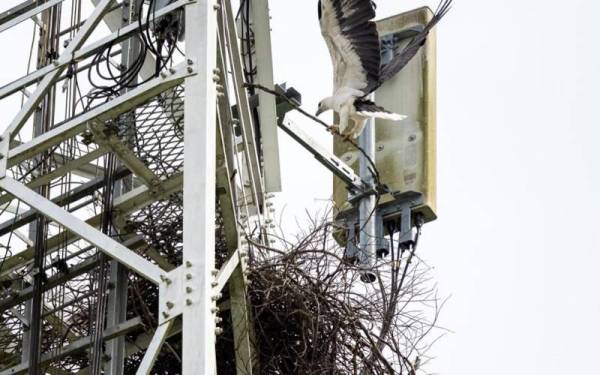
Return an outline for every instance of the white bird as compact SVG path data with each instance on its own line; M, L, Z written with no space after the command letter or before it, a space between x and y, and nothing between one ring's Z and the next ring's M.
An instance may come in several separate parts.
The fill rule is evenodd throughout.
M406 116L390 112L368 99L369 95L385 82L401 70L416 54L425 41L430 30L448 11L452 0L442 0L433 18L390 63L382 68L379 36L375 24L372 20L375 16L375 3L371 0L319 0L318 9L321 31L329 50L332 59L334 71L334 86L333 95L320 101L316 116L329 110L335 111L339 116L339 125L332 128L338 128L340 134L346 137L357 138L363 130L367 120L372 117L396 121L404 120Z

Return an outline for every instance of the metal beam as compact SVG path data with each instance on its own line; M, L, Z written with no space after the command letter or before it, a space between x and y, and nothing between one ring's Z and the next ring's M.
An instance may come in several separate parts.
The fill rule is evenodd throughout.
M6 17L3 21L0 15L0 33L1 33L38 14L45 10L51 8L64 0L51 0L42 4L37 7L20 14L14 17L10 18ZM26 2L25 5L26 5L25 9L28 9L27 5L32 2ZM17 6L17 8L24 6L22 5Z
M59 60L58 65L52 64L48 65L14 81L0 88L0 99L19 91L37 82L46 75L60 68L64 69L73 61L81 61L92 56L109 44L116 44L130 37L139 32L139 27L138 23L133 23L87 46L82 48L74 53L71 61L64 62ZM155 15L156 18L169 13L190 2L187 0L180 0L157 11ZM142 20L142 27L144 30L147 26L146 20Z
M93 336L89 336L80 339L68 345L63 347L58 350L47 353L41 356L40 365L42 366L65 357L74 355L85 350L91 346L93 342ZM107 340L126 334L143 326L141 318L137 317L116 326L108 327L104 332L103 339ZM25 362L1 372L0 375L16 375L26 373L29 367L29 363Z
M279 127L311 153L314 157L333 173L345 182L351 190L358 192L365 190L366 185L360 177L354 173L353 169L333 154L321 146L306 133L291 121L285 119L279 122Z
M194 72L188 72L188 66L185 64L180 64L175 68L175 73L153 79L146 83L141 85L125 94L116 98L62 124L39 136L10 150L8 167L13 166L55 145L80 133L84 130L88 122L95 120L102 122L116 117L142 104L148 100L169 89L182 83L185 77L195 74Z
M54 203L31 190L21 183L9 177L6 177L0 180L0 187L26 203L48 218L59 223L69 230L88 242L92 244L112 258L129 267L149 280L156 284L160 284L162 272L161 269L133 252L107 235L102 233L93 227L73 215L62 209Z
M107 148L113 152L126 167L135 175L147 186L155 186L160 183L160 178L141 161L137 157L135 154L116 134L106 133L106 127L101 123L94 121L88 126L94 136L94 141L103 148Z
M215 317L211 309L214 305L212 298L212 272L215 266L215 203L216 167L215 163L216 145L216 87L213 78L216 66L216 46L217 34L216 13L219 8L211 0L199 0L189 3L185 11L186 33L186 58L196 62L199 74L185 80L184 150L184 185L183 242L184 246L183 255L184 264L189 265L186 271L192 275L191 288L196 291L197 299L183 307L182 375L202 374L211 375L216 374ZM220 5L228 4L230 0L224 0Z
M229 288L230 298L229 302L232 322L234 341L236 368L237 375L252 375L255 367L256 356L254 356L255 350L252 338L254 335L252 325L250 322L251 317L248 304L243 271L243 266L241 265L234 270L229 281Z
M229 44L229 57L231 62L232 74L234 85L234 90L239 108L240 119L245 156L248 164L250 182L254 196L254 203L260 212L259 208L262 203L264 190L262 185L262 181L260 163L258 157L258 147L256 143L255 131L250 109L247 92L244 86L244 79L242 59L240 53L238 37L236 29L236 24L232 8L231 2L227 0L221 2L223 9L219 23L221 38L222 42L227 40Z
M128 357L141 351L147 349L151 342L155 333L145 332L136 337L135 341L126 343L125 355ZM166 338L168 339L182 332L182 323L180 319L174 319L169 322L173 322L171 329L167 332ZM88 368L84 368L78 371L78 375L88 375L90 372L89 366Z
M169 331L173 324L174 320L170 320L158 326L150 343L148 347L141 363L136 373L136 374L141 375L149 375L151 372L155 361L159 354L161 349L164 342L168 336Z
M142 80L147 79L155 74L156 60L152 54L147 54L139 74ZM104 22L111 32L117 32L122 26L123 15L118 12L113 12L108 14L104 18ZM169 5L156 11L155 19L159 19L160 15L165 14L165 8L169 8L168 12L175 10L174 6L179 7L185 4L180 1ZM101 0L91 0L95 7ZM145 26L145 18L142 21L142 26ZM136 20L135 24L138 24Z
M53 202L60 206L65 206L93 193L104 185L104 177L99 177L86 183L85 183L64 194L52 199ZM32 222L36 219L37 213L36 209L32 209L17 215L12 219L6 221L0 225L0 237L7 234L15 229ZM125 168L121 168L115 172L115 180L118 180L130 175L130 172ZM13 199L13 197L8 194L6 194L0 198L9 199ZM28 188L32 189L36 187L27 185Z
M0 24L3 24L24 13L30 10L37 5L37 0L28 0L0 13Z
M90 16L60 56L57 63L58 67L50 73L46 74L40 83L8 127L3 133L2 150L5 155L8 150L10 140L14 138L29 117L36 109L38 105L44 98L46 94L51 88L54 82L59 78L61 73L66 69L68 63L72 61L74 51L81 47L94 30L97 24L101 21L102 17L114 0L103 0L94 10ZM5 171L0 170L2 176ZM5 167L6 161L3 164Z
M216 279L217 284L214 288L214 293L219 293L223 289L225 285L240 263L240 253L236 250L229 258L221 268L217 274Z
M152 189L145 186L141 186L119 197L115 198L113 211L118 212L121 216L135 211L141 209L156 200L162 199L172 194L182 190L183 174L178 174L165 181L160 185ZM33 248L28 248L23 251L5 259L0 268L0 281L13 270L24 265L33 258ZM46 240L47 250L47 255L51 254L62 246L72 243L79 238L78 235L70 231L64 231ZM101 214L99 214L85 221L87 224L95 227L100 225L101 219Z
M260 132L262 143L262 154L265 185L266 192L278 192L282 191L281 184L278 133L277 123L276 104L275 97L263 91L258 91L259 104L258 111L260 126ZM257 73L256 78L258 82L267 87L273 87L274 82L273 77L273 72L269 4L268 0L253 0L251 3L255 50L256 51Z
M43 284L42 291L45 292L63 283L92 270L98 265L98 260L94 258L88 259L68 269L67 273L58 274L50 278ZM0 303L0 312L11 308L31 298L33 293L33 287L31 286L18 292L16 296L4 299Z

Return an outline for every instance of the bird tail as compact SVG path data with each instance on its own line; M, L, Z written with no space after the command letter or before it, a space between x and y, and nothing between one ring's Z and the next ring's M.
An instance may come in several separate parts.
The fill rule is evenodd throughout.
M382 83L390 79L403 69L411 60L425 43L428 35L431 30L447 13L450 9L452 4L452 0L441 0L441 1L434 15L430 21L408 44L399 54L395 56L393 60L384 67L381 73L379 82Z
M407 118L407 116L394 113L389 111L382 107L377 105L373 102L368 100L361 101L356 101L355 103L356 113L361 116L375 118L377 118L394 121L399 121L403 120Z
M407 116L383 110L378 112L369 113L370 117L388 120L393 121L401 121L407 118Z

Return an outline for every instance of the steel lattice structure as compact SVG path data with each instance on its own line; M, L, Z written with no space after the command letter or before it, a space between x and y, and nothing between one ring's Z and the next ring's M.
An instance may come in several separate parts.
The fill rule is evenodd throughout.
M87 14L80 0L28 1L0 15L0 33L33 18L39 29L36 69L0 88L0 99L24 94L24 103L0 139L1 236L0 265L0 374L39 373L89 373L94 374L153 373L216 374L216 338L221 330L217 323L224 318L232 321L235 352L230 354L239 374L251 374L253 356L249 336L244 275L246 254L240 235L248 228L258 228L258 238L267 242L268 202L262 164L277 163L267 156L277 144L271 139L262 158L255 134L260 119L260 127L276 126L275 98L260 94L261 108L255 112L244 84L250 79L245 69L248 51L241 48L238 35L243 35L230 0L126 1L92 0L95 7ZM269 32L267 0L253 2L255 32ZM160 356L171 356L181 361L181 369L166 369L154 361ZM258 70L262 82L273 84L270 62ZM255 51L270 60L270 46L261 43ZM65 104L65 115L59 114L58 104ZM110 33L98 31L104 23ZM92 34L101 36L88 43Z

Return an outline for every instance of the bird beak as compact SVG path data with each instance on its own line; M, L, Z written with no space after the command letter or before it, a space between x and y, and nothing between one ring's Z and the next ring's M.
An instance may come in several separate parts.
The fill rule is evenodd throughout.
M322 113L325 111L319 108L315 114L315 117L317 117Z

